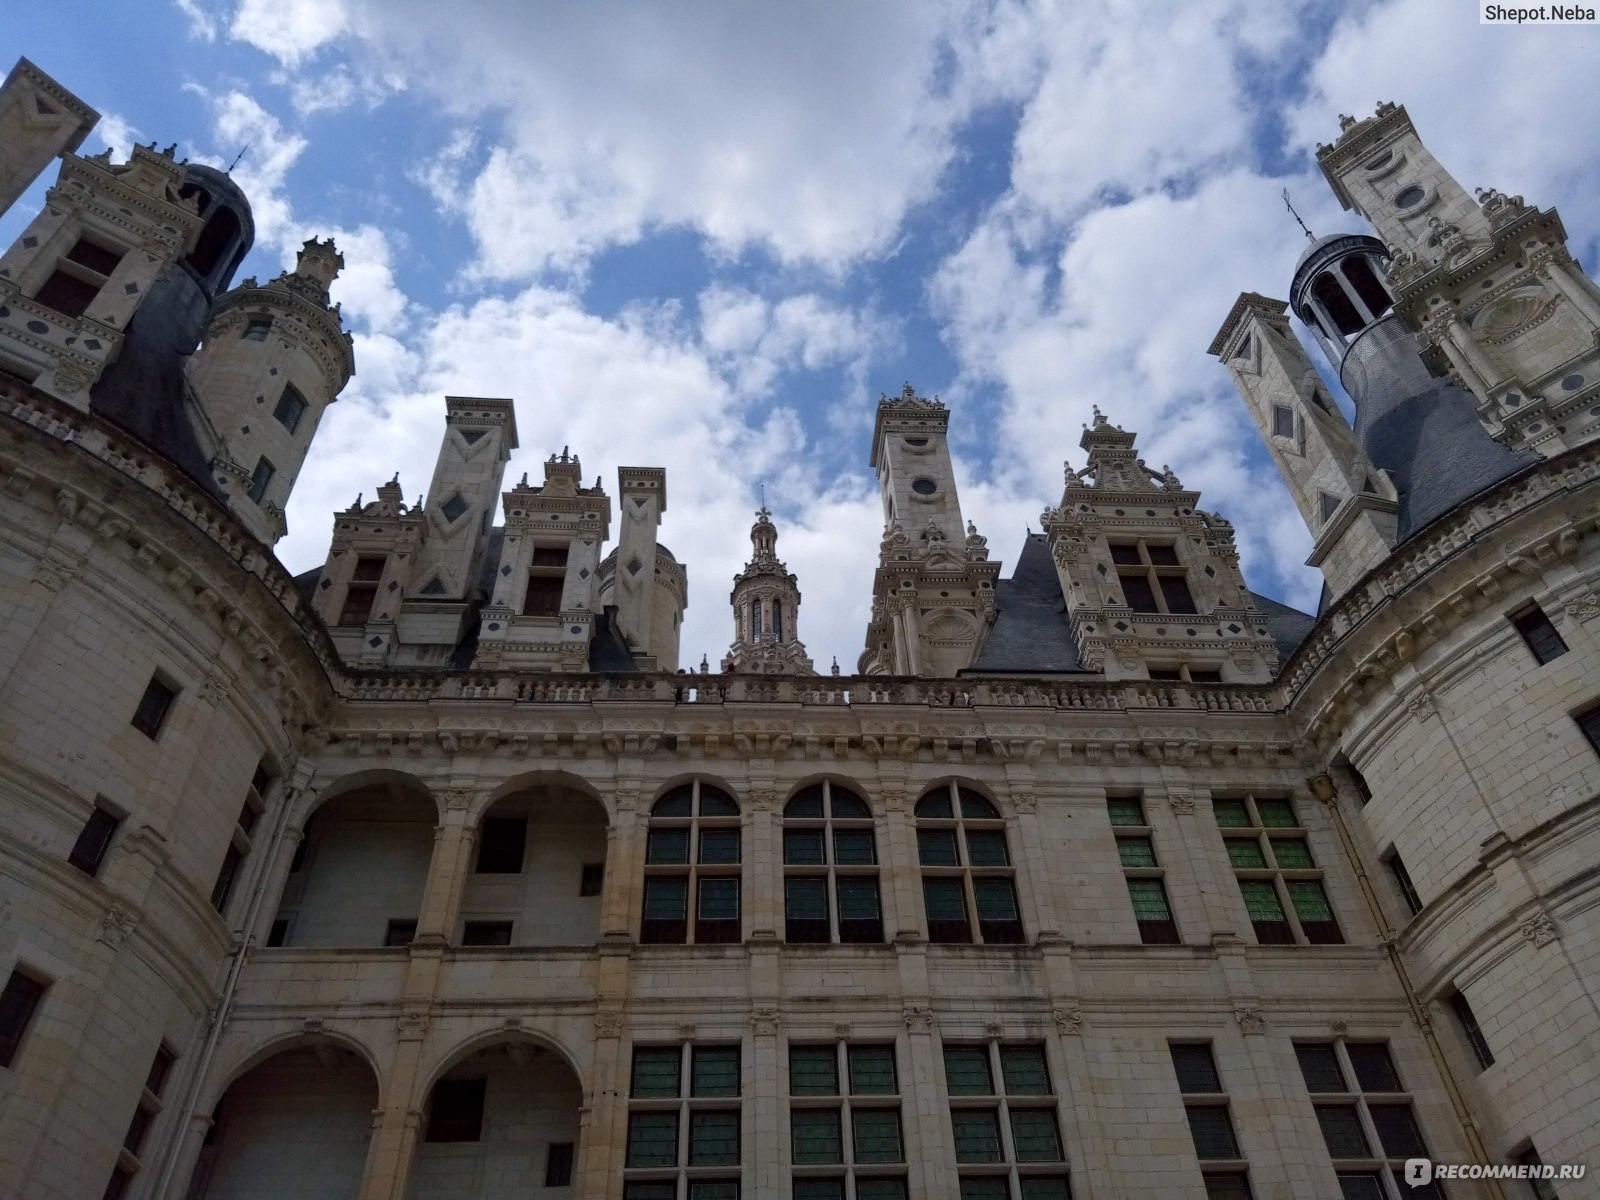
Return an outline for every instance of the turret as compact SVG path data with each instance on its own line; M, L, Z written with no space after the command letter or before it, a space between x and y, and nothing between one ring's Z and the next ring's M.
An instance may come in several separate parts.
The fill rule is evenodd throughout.
M616 609L616 630L642 669L676 670L682 613L687 604L687 572L656 538L667 501L664 469L619 467L619 504L621 512L618 546L601 564L602 604Z
M19 59L0 86L0 215L7 211L56 156L77 150L99 120L99 114L24 57Z
M251 279L221 296L213 306L202 346L191 361L188 376L199 407L195 414L203 446L209 449L213 475L235 513L262 541L274 542L286 532L284 510L321 418L355 371L350 336L342 328L338 306L330 304L328 288L344 264L333 242L311 239L300 250L296 268L262 285ZM223 230L216 236L216 262L207 257L192 264L204 279L238 249L227 245L226 221L206 226Z
M723 672L814 674L814 668L798 635L798 617L801 597L796 578L776 556L777 529L764 505L751 529L752 555L743 572L736 576L730 598L734 620L734 640L722 664Z

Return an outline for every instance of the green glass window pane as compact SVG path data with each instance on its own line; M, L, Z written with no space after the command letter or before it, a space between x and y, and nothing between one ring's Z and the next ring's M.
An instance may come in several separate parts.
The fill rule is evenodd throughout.
M1162 881L1158 879L1129 879L1127 883L1136 919L1142 921L1167 921L1173 918Z
M1272 852L1280 868L1289 869L1314 869L1316 865L1310 851L1308 843L1305 839L1291 839L1277 838L1270 841Z
M954 866L959 865L955 829L919 829L917 833L919 856L921 865L942 866Z
M739 880L735 878L718 878L703 878L699 880L699 902L697 914L699 920L730 920L739 918Z
M1275 889L1270 880L1242 880L1238 882L1251 921L1284 921L1284 914Z
M982 1176L980 1177L963 1177L960 1181L960 1200L1009 1200L1006 1179L1002 1176Z
M795 794L786 805L783 814L785 818L796 818L819 819L824 816L824 792L821 783L808 787Z
M635 1098L676 1097L680 1095L681 1052L677 1046L669 1047L639 1047L634 1049L633 1058L631 1096Z
M835 1178L811 1178L801 1177L792 1180L792 1200L845 1200L844 1180Z
M978 877L973 880L974 897L979 919L985 921L1013 921L1018 919L1018 908L1014 885L1009 878L992 878Z
M1314 1110L1324 1136L1330 1156L1334 1159L1364 1159L1371 1156L1355 1105L1317 1105Z
M963 1163L986 1163L1003 1161L997 1112L993 1110L976 1110L956 1109L951 1112L955 1139L957 1161Z
M1002 1045L999 1050L1002 1076L1007 1094L1012 1095L1049 1095L1051 1090L1044 1046L1036 1044Z
M980 820L1000 820L1000 815L992 803L982 795L969 789L959 787L958 794L962 818Z
M1024 1176L1019 1181L1022 1200L1070 1200L1070 1190L1067 1178L1063 1176Z
M645 879L644 900L644 919L649 920L685 920L687 912L688 879L678 876L650 876Z
M797 1096L837 1095L839 1091L836 1052L832 1044L811 1046L801 1045L791 1046L789 1052L790 1080L790 1093Z
M650 830L648 835L646 860L647 864L686 864L688 860L689 834L689 828L656 828Z
M1010 862L1004 830L981 830L967 829L966 836L969 865L975 866L1009 866Z
M907 1182L902 1178L862 1178L858 1176L856 1183L856 1200L908 1200Z
M679 817L686 818L692 816L693 785L681 785L664 794L654 805L651 812L652 817Z
M1256 806L1262 826L1274 828L1298 827L1299 823L1291 803L1286 799L1257 799Z
M898 1109L855 1109L852 1113L852 1139L854 1159L858 1163L899 1163L904 1161L904 1155Z
M840 875L836 880L840 918L846 920L868 920L878 918L881 914L878 880L873 876L848 876Z
M1298 917L1303 921L1329 921L1333 919L1332 911L1321 883L1316 880L1289 880L1287 886L1291 901Z
M739 1200L739 1180L690 1180L688 1188L688 1200Z
M740 1049L735 1046L695 1046L692 1053L691 1095L697 1097L724 1096L738 1096L741 1090Z
M692 1111L690 1117L689 1165L694 1166L735 1165L739 1162L739 1115L737 1111L725 1112Z
M966 921L965 897L960 879L940 877L925 877L923 883L927 914L930 921Z
M1341 1192L1341 1200L1384 1200L1385 1195L1379 1176L1375 1173L1347 1174L1342 1173L1338 1176Z
M1324 1043L1295 1043L1295 1052L1308 1091L1314 1093L1338 1093L1347 1091L1342 1072L1333 1045Z
M873 832L869 829L834 829L834 862L840 865L873 865L877 862Z
M954 816L949 788L943 787L929 793L918 801L915 811L915 816L920 819L950 819Z
M1385 1155L1390 1158L1426 1157L1428 1152L1411 1108L1409 1104L1369 1104L1369 1114Z
M1223 1089L1209 1043L1177 1043L1169 1046L1180 1092L1188 1095L1221 1093Z
M835 819L844 820L871 819L871 810L863 798L835 784L831 784L829 789L830 795L831 816Z
M1107 802L1110 823L1114 826L1142 826L1146 824L1141 802L1137 797L1109 798Z
M701 784L700 789L699 816L706 817L738 816L739 812L738 806L731 796L717 788Z
M785 877L784 885L785 901L785 917L791 920L828 920L826 879L818 877L792 877Z
M1229 860L1233 867L1245 869L1263 869L1268 865L1258 840L1254 838L1227 838L1225 844Z
M676 1181L632 1181L625 1185L623 1196L625 1200L676 1200Z
M947 1046L943 1049L947 1080L947 1089L950 1095L993 1095L994 1090L987 1047L977 1046Z
M1203 1160L1236 1159L1240 1157L1229 1114L1227 1108L1222 1106L1189 1106L1186 1111L1198 1158Z
M824 830L820 829L785 829L783 835L784 863L792 865L813 865L825 863Z
M1246 1173L1227 1173L1225 1174L1208 1174L1204 1177L1207 1200L1252 1200Z
M848 1064L851 1093L855 1095L891 1095L897 1092L897 1084L894 1048L888 1045L872 1046L861 1046L853 1045L848 1048Z
M1153 867L1158 865L1151 838L1117 838L1117 847L1121 866L1134 868Z
M798 1109L791 1113L792 1146L793 1162L797 1164L835 1164L843 1161L840 1111L834 1109Z
M1379 1042L1351 1042L1345 1046L1361 1091L1370 1093L1399 1092L1404 1090L1386 1044Z
M1238 799L1213 799L1213 808L1218 826L1226 828L1250 827L1251 821L1245 802Z
M1016 1162L1053 1162L1062 1160L1062 1147L1053 1109L1021 1109L1011 1108L1010 1116Z
M702 864L733 864L739 862L740 832L737 828L701 829L698 862Z
M677 1162L678 1116L676 1112L637 1112L630 1114L628 1136L627 1166L632 1167L673 1167Z

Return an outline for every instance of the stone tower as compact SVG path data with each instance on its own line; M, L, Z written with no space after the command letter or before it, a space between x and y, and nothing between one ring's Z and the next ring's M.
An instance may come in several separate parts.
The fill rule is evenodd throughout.
M1081 474L1068 465L1061 503L1041 515L1082 663L1112 678L1143 678L1195 682L1261 682L1271 678L1278 655L1253 595L1245 585L1229 521L1198 509L1199 493L1185 490L1170 469L1154 472L1134 452L1135 435L1112 425L1096 407L1093 426L1086 428L1080 441L1089 461Z
M661 519L667 507L666 474L663 468L622 467L618 470L620 515L618 545L600 564L601 601L607 610L614 609L615 630L641 669L677 669L682 613L687 604L687 569L657 540Z
M100 119L98 113L25 58L20 58L0 86L0 212L6 211L59 154L76 151Z
M202 444L210 443L214 477L237 515L262 540L273 543L287 531L283 511L322 416L355 371L350 335L343 330L338 307L329 302L328 288L345 262L332 241L311 240L300 250L296 268L261 286L252 278L216 299L200 351L190 361L189 377L199 401Z
M994 587L1000 565L988 561L987 541L970 524L964 525L947 440L949 412L937 397L925 400L908 382L897 397L882 396L877 410L870 461L878 474L885 512L886 527L874 583L872 614L859 670L866 674L950 675L974 662L994 613Z
M801 598L796 578L776 556L777 530L764 504L750 532L753 556L735 580L731 596L735 629L734 641L722 662L723 672L810 674L815 670L798 635L798 612Z

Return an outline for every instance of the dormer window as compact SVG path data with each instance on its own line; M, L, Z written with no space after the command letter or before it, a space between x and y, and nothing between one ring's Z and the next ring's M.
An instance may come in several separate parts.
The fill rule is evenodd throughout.
M81 237L60 261L57 268L33 296L35 302L68 317L76 318L83 315L121 261L122 253Z
M1138 613L1162 613L1178 615L1195 615L1197 609L1187 584L1186 572L1180 562L1174 544L1139 540L1134 542L1114 543L1109 546L1113 563L1119 565L1117 575L1126 605Z
M540 617L559 617L566 572L568 553L567 547L534 547L522 615Z
M338 622L339 626L366 625L374 606L379 584L386 568L387 556L360 556L357 560Z

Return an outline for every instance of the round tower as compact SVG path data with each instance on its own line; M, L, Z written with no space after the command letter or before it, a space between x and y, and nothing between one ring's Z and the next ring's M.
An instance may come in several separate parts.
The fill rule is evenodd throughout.
M355 371L350 336L343 330L338 306L330 303L328 289L344 263L333 242L310 239L301 248L295 268L262 285L252 278L217 298L211 310L203 343L189 366L189 380L198 403L201 429L211 454L212 474L236 514L262 541L274 542L287 531L283 511L323 413ZM207 235L203 231L188 269L219 271L231 252L224 230L214 239L214 250L200 257Z
M777 529L764 505L750 531L753 553L743 572L736 577L730 599L734 611L735 639L721 666L725 672L813 674L815 669L798 637L798 611L801 598L796 578L776 556Z

